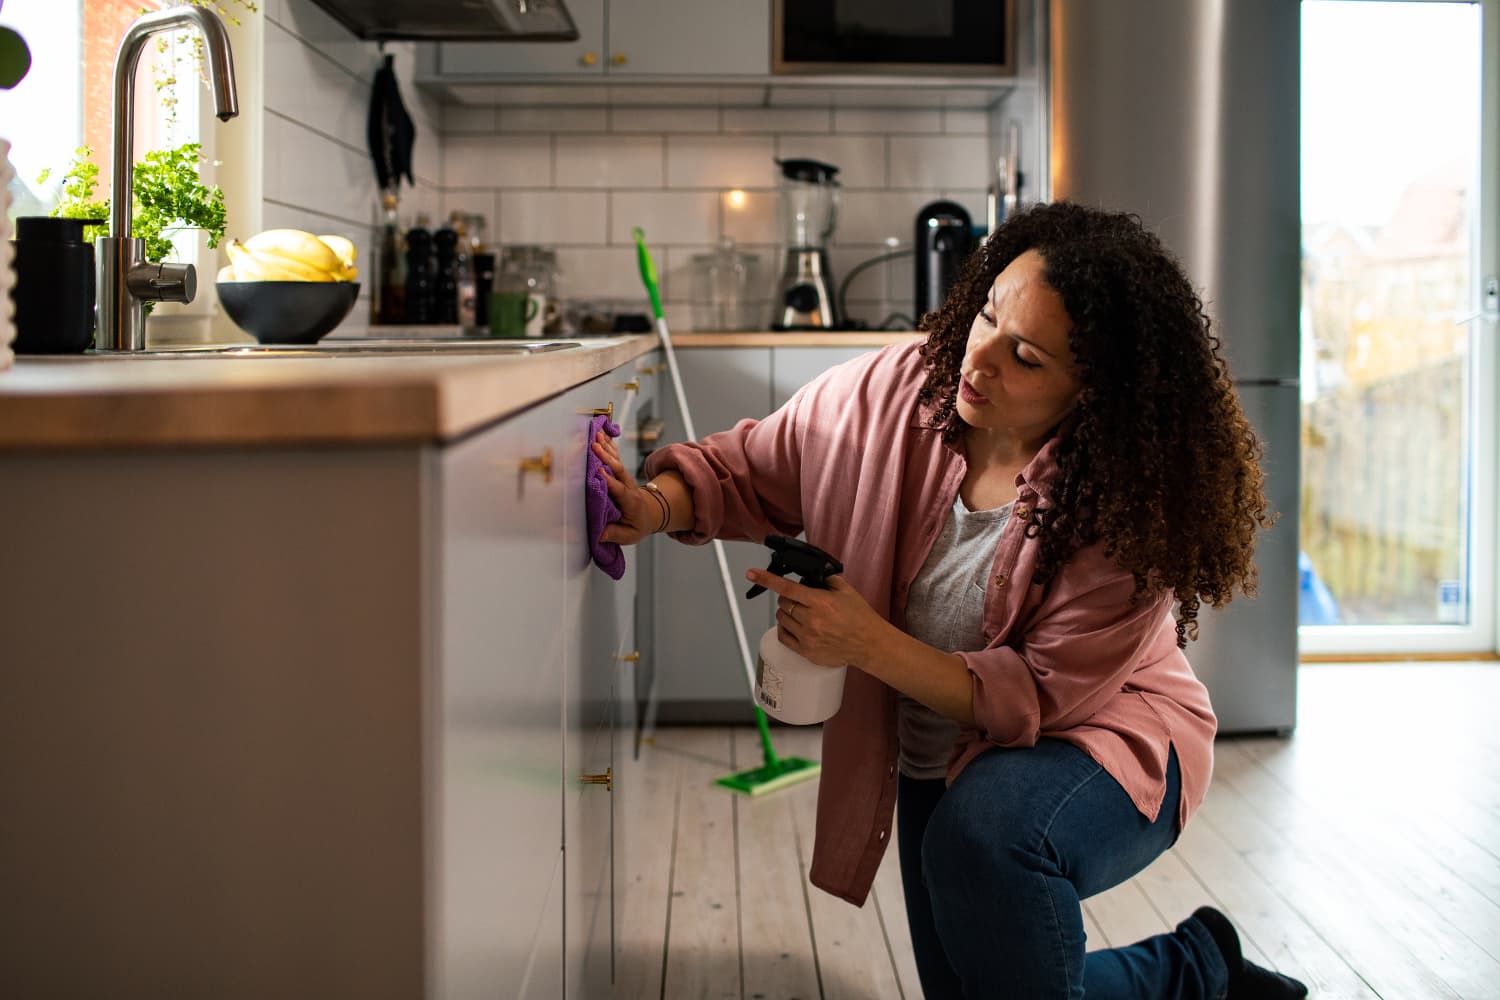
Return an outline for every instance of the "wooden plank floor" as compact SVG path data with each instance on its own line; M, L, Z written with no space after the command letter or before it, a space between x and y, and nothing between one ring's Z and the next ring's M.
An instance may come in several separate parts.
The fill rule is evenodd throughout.
M1237 923L1249 957L1304 979L1318 998L1500 1000L1500 697L1500 664L1321 664L1302 668L1299 727L1292 739L1226 738L1216 744L1216 773L1204 806L1173 849L1134 879L1084 903L1090 948L1120 945L1167 929L1204 902L1220 907ZM759 763L759 742L752 728L675 728L659 730L636 764L623 873L631 888L622 917L616 995L633 998L772 1000L920 998L893 843L867 906L856 909L807 883L816 790L815 780L752 800L712 785L715 777ZM773 732L779 753L818 758L817 731L779 728Z

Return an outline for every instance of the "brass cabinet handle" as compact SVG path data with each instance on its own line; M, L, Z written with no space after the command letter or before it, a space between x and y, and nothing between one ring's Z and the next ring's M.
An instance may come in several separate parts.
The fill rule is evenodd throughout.
M640 383L638 379L634 379L624 383L621 383L619 387L623 390L629 392L638 392L640 388Z
M637 651L630 652L632 653L619 655L617 659L622 662L626 662L635 663L640 661L641 657L641 653Z
M640 442L652 443L660 439L665 430L665 421L659 418L651 418L642 422L638 431L629 436Z
M604 785L607 791L612 791L612 767L607 767L606 771L602 774L585 774L581 775L581 782L586 785Z
M624 66L627 62L627 56L622 53L615 53L612 58L614 65L619 66Z
M580 411L582 414L591 416L606 415L612 419L614 414L613 403L611 400L605 408L597 408Z
M586 52L581 57L581 63L586 66L592 66L596 64L598 58L595 52Z
M520 463L522 473L534 472L541 473L545 484L550 484L552 478L553 462L553 451L549 448L545 448L540 456L531 458L523 458Z
M657 375L668 370L667 364L656 364L643 367L638 369L639 374L646 375Z

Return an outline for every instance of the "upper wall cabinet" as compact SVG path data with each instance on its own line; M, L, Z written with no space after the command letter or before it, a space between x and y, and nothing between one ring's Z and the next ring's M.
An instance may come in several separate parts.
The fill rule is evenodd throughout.
M429 77L440 81L631 77L716 76L765 76L770 68L770 0L570 0L568 8L580 32L579 41L566 43L438 43L422 61Z

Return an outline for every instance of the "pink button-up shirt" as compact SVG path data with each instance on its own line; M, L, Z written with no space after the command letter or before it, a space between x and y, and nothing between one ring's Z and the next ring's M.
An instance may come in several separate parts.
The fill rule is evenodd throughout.
M1215 718L1205 689L1176 645L1171 594L1145 595L1132 606L1133 578L1095 546L1077 552L1047 585L1033 582L1040 542L1024 537L1031 510L1048 505L1056 471L1055 442L1049 442L1017 478L1016 509L998 544L984 602L985 649L959 653L970 671L976 727L964 727L949 772L949 783L970 761L990 747L1029 747L1043 736L1063 740L1082 748L1119 782L1143 815L1155 820L1163 800L1169 746L1178 753L1182 789L1179 828L1202 801L1210 778ZM887 348L830 369L765 420L744 420L729 431L655 451L646 464L651 477L675 468L693 492L695 525L677 539L701 545L715 538L760 541L768 534L799 535L842 560L845 578L879 614L901 627L910 585L925 561L967 472L963 451L945 444L932 412L915 399L926 375L915 343ZM833 894L862 906L888 843L896 794L896 697L891 687L856 669L849 670L840 711L823 726L823 758L811 881Z

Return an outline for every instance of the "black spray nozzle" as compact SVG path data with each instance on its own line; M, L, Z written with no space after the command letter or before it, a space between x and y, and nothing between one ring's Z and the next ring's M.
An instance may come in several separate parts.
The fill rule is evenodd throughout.
M791 573L797 574L803 585L819 589L827 589L827 577L843 573L843 565L826 552L806 542L786 536L770 535L765 540L765 545L773 550L771 561L767 568L768 572L784 577ZM767 590L763 586L755 585L746 594L746 598L752 598Z

